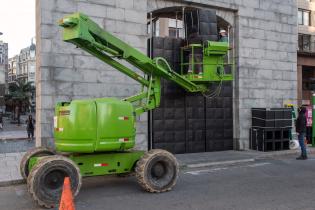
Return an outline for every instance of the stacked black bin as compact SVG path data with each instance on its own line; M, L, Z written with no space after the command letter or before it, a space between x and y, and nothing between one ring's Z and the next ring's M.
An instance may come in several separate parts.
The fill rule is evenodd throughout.
M162 57L166 59L173 70L179 73L180 69L180 48L183 44L184 40L179 38L165 37L154 37L152 41L148 40L148 44L151 42L153 46L151 47L153 48L152 52L147 52L152 54L152 58L158 57Z
M182 88L177 86L175 83L162 79L161 84L162 88L161 101L160 107L153 110L149 120L151 123L149 129L152 135L150 148L158 148L165 149L173 153L187 153L213 151L229 150L233 149L233 110L232 106L233 90L232 82L229 81L223 82L221 94L217 97L212 99L208 99L197 93L188 93ZM191 32L192 25L198 25L198 36L201 44L203 40L208 40L217 41L217 35L216 14L214 10L196 10L191 13L188 10L185 14L187 29L187 38ZM152 51L149 50L148 54L154 57L164 57L176 72L180 72L180 46L187 44L189 40L178 39L167 37L154 37L152 41ZM211 90L215 90L216 86L214 84ZM194 21L186 21L190 18Z
M233 149L233 114L232 101L233 87L230 81L223 82L221 92L219 96L211 99L206 98L197 93L188 93L182 88L177 86L175 83L162 79L161 81L162 91L161 102L160 106L152 111L152 127L149 128L152 133L152 148L158 148L165 149L173 153L187 153L213 151L229 150ZM174 71L180 71L179 65L173 57L169 56L168 62L175 66ZM153 55L158 56L155 52L160 52L159 56L165 57L163 53L168 51L166 49L153 50ZM157 37L153 39L153 47L155 40L166 39ZM212 90L217 88L214 84Z
M290 137L292 126L292 110L289 108L273 108L269 109L265 108L252 108L252 126L250 130L250 148L255 150L264 151L270 151L285 150L289 149L289 145Z
M193 30L193 27L197 29L200 40L203 41L209 40L212 41L217 41L218 39L217 17L215 10L192 10L194 11L185 12L185 21L187 32L187 37L188 37L192 34Z

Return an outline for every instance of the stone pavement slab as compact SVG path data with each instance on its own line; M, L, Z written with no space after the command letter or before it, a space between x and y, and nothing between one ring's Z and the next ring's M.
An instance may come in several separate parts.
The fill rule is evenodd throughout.
M0 154L3 153L9 153L24 152L34 147L35 147L35 140L31 141L30 141L26 139L22 140L23 139L8 139L4 140L0 140Z
M15 139L13 140L20 139L27 139L27 133L26 128L25 130L21 130L7 131L0 131L0 140L4 140Z
M209 152L199 153L179 154L175 155L179 163L180 167L201 167L217 165L227 164L232 164L245 162L249 162L261 159L270 158L287 155L293 154L298 155L300 152L300 148L295 150L288 150L278 151L264 152L252 150L238 151L231 150L229 151ZM315 154L315 148L310 146L307 148L308 154Z
M24 152L19 152L15 153L12 153L0 154L0 186L6 185L7 184L20 183L22 182L22 178L20 174L19 165L22 158L24 154Z
M209 152L199 153L179 154L175 155L179 162L180 166L184 166L189 165L204 163L213 162L232 161L237 160L244 160L251 159L256 155L255 153L247 154L246 152L242 151L235 151L231 150L229 151Z

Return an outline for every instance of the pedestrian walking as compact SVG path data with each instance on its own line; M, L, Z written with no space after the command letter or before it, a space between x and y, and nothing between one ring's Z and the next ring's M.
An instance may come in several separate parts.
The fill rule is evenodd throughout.
M32 140L33 140L34 136L35 122L35 121L32 117L32 115L29 115L27 121L26 119L27 128L26 126L27 130L27 133L29 141Z
M295 159L300 160L306 160L307 158L307 153L305 144L304 140L306 132L306 123L307 125L305 113L306 113L306 108L304 107L300 107L299 109L299 113L298 117L296 121L296 130L298 137L299 142L301 150L301 155Z
M0 129L3 130L3 114L4 113L0 112Z

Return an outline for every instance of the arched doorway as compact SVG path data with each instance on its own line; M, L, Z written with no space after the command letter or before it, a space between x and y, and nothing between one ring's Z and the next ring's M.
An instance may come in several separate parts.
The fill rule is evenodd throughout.
M206 98L200 94L194 94L188 93L170 82L164 80L162 83L162 89L161 106L149 114L149 148L162 148L170 151L174 153L187 153L226 150L233 150L233 86L232 82L224 82L220 89L220 93L214 98ZM219 39L218 34L219 30L223 29L227 31L232 38L231 25L221 17L216 15L216 11L212 9L204 10L198 9L194 7L184 7L179 6L158 9L148 14L148 30L151 35L148 45L148 54L152 57L164 57L175 71L181 71L181 66L179 56L180 48L188 43L187 38L193 25L198 29L199 35L204 36L206 40L216 41ZM217 90L219 85L214 84L212 89ZM232 53L225 59L229 60ZM233 39L228 39L232 43Z

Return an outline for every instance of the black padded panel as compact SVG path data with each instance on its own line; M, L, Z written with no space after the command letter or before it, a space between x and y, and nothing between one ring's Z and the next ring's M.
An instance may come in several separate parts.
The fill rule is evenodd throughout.
M194 27L199 30L198 31L198 35L205 36L203 35L210 36L218 36L217 20L216 11L214 10L207 10L197 9L194 11L190 11L185 13L185 24L187 31L187 39L192 33L192 28Z
M232 102L233 93L232 82L224 82L222 86L220 95L212 99L208 99L199 94L188 93L183 89L172 82L162 79L161 82L162 88L161 103L160 107L152 111L152 126L150 130L152 133L152 148L158 148L165 149L173 153L187 153L213 151L229 150L233 149L233 107ZM171 38L153 38L153 55L157 55L166 58L172 67L174 71L180 72L180 65L179 48L182 44L184 40ZM166 44L173 47L171 50L170 47L164 48ZM212 85L211 89L213 90L218 86ZM163 49L159 48L163 45Z
M216 23L200 22L199 36L200 35L218 35L217 30L217 25Z
M164 49L164 41L165 39L161 37L155 37L154 40L153 44L152 42L153 46L153 49Z
M206 151L214 151L229 150L233 149L233 102L232 97L233 95L232 82L223 82L220 95L218 97L211 99L206 99L206 140L207 138L206 145ZM213 90L217 86L212 86Z
M216 35L200 35L200 37L202 41L202 42L209 41L218 41L218 36Z
M199 20L201 22L208 22L217 23L217 19L216 12L217 11L209 9L205 10L200 10L202 9L198 10Z
M167 37L163 38L164 40L164 48L163 46L164 50L173 50L173 43L175 39L171 37Z

